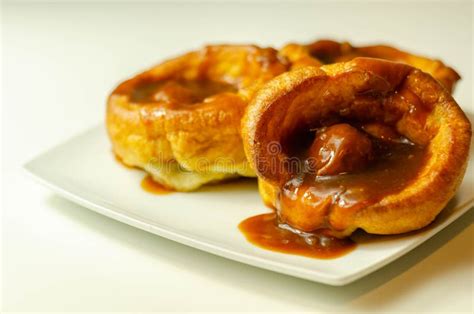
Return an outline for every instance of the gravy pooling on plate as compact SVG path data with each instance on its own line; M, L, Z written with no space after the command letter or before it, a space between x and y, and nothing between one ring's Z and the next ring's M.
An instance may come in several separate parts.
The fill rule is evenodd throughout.
M287 225L278 223L278 219L276 213L268 213L255 216L246 219L239 224L239 229L245 236L248 241L257 246L268 250L290 254L300 255L308 257L327 259L339 257L351 252L356 247L356 243L349 238L341 239L326 235L322 232L314 233L307 233L296 230Z

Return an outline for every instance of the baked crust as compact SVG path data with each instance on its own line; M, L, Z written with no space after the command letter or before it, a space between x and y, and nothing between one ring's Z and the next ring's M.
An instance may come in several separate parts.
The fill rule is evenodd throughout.
M356 58L351 61L318 67L302 67L278 76L261 89L247 108L242 123L244 146L247 157L259 178L259 190L264 202L277 208L281 186L296 175L282 165L290 157L286 152L283 141L300 127L310 128L317 127L318 121L338 116L353 120L376 121L391 125L401 134L415 143L426 147L426 160L414 179L399 192L387 195L376 202L360 210L350 213L340 210L332 210L328 215L328 222L336 236L349 236L357 227L374 234L398 234L422 228L431 222L453 196L463 177L467 164L471 135L471 126L465 115L448 91L428 74L404 64L369 58ZM300 217L286 217L288 222L310 219L314 213L294 211ZM422 118L412 115L416 111L424 113ZM275 143L281 146L276 150L271 148Z
M280 51L281 55L287 58L292 64L292 69L304 66L320 66L333 63L348 61L357 57L363 57L378 58L392 61L405 63L428 73L436 79L451 92L453 91L456 83L460 78L457 72L440 61L420 56L385 45L377 45L356 47L347 42L338 42L330 40L319 40L312 43L304 45L292 43L286 45Z
M206 183L237 176L256 176L248 165L243 150L240 129L241 118L248 102L254 94L266 81L287 70L287 65L272 48L260 48L256 46L216 45L203 48L164 62L120 84L109 96L107 104L106 125L112 144L114 153L127 165L143 168L151 174L154 180L171 188L182 191L193 190ZM160 86L168 83L178 85L167 94L151 95L142 99L137 99L140 88L144 86ZM179 86L189 84L190 88ZM194 96L202 94L200 98Z

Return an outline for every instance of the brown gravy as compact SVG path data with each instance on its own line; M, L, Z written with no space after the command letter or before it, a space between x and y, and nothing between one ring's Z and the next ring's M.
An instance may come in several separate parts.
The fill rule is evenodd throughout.
M348 253L354 249L357 244L348 238L340 239L319 233L306 233L291 231L288 226L278 224L276 213L269 213L255 216L246 219L239 224L239 229L245 236L248 241L257 246L268 250L290 254L300 255L313 258L328 259L339 257Z
M155 181L154 181L150 175L146 175L141 182L141 187L146 191L150 193L155 194L161 195L173 193L175 191L171 189L167 187L166 187Z
M131 92L130 98L131 102L142 103L159 102L175 104L190 104L202 102L205 99L213 95L228 92L234 92L237 90L232 85L221 82L219 82L208 80L185 80L180 79L176 80L170 80L154 82L140 82Z
M358 173L349 173L330 176L323 176L307 175L302 179L294 179L287 183L283 189L283 194L292 199L296 192L298 194L310 193L319 198L324 199L330 196L337 199L339 205L343 207L350 207L356 203L364 201L365 204L374 202L384 196L398 192L414 179L422 165L425 158L425 148L416 145L404 144L393 144L392 148L378 156L378 160L369 167Z
M426 148L412 143L406 139L379 127L375 128L372 126L368 133L371 134L371 146L361 137L345 127L343 137L332 131L337 136L331 141L326 141L322 147L315 141L309 152L309 156L317 155L312 150L320 153L327 149L333 156L337 156L342 166L334 168L329 174L319 175L322 166L317 163L324 160L324 156L316 160L316 168L308 171L308 156L300 159L305 165L300 173L279 188L279 199L275 213L260 215L248 218L240 223L239 228L248 240L255 245L269 250L317 258L334 258L346 254L355 248L356 244L349 238L341 239L331 236L348 227L352 215L358 211L379 201L384 197L401 191L416 178L427 157ZM359 157L370 154L369 163ZM353 168L352 161L358 166Z
M349 216L379 201L384 197L401 191L416 178L426 159L426 148L406 141L402 142L388 142L375 140L374 158L367 167L358 171L333 175L319 176L314 173L303 173L289 181L281 188L280 199L278 211L282 221L288 223L294 227L306 231L310 231L322 228L344 229Z

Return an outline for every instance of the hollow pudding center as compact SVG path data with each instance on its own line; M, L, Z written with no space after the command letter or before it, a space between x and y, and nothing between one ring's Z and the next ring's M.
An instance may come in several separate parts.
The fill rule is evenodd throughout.
M338 230L345 228L346 217L378 201L388 195L399 192L413 180L422 167L425 154L425 149L400 136L395 136L396 132L391 130L384 126L371 125L356 127L345 124L338 124L317 130L314 141L309 148L305 162L307 166L296 176L287 182L281 189L278 211L280 220L298 229L309 232L327 228Z
M140 82L133 91L130 96L132 102L142 103L159 102L177 104L189 104L202 102L205 99L213 95L228 92L235 92L236 88L229 84L225 83L202 79L203 80L172 80L153 82Z

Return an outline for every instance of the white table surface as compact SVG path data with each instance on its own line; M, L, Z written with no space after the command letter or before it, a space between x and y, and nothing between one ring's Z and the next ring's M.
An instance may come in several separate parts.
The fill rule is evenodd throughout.
M22 172L21 166L40 152L104 120L104 98L118 81L165 58L210 42L254 42L259 44L280 46L287 41L307 41L319 37L351 40L355 43L387 42L442 59L457 69L463 76L455 95L465 110L473 112L472 75L472 4L468 2L454 4L389 2L381 4L356 1L352 3L314 4L172 4L85 3L81 4L5 4L2 13L2 230L2 311L149 311L168 310L231 311L398 312L473 312L473 262L473 210L436 236L404 257L361 280L345 287L330 287L255 268L198 251L101 216L61 198L34 182Z

